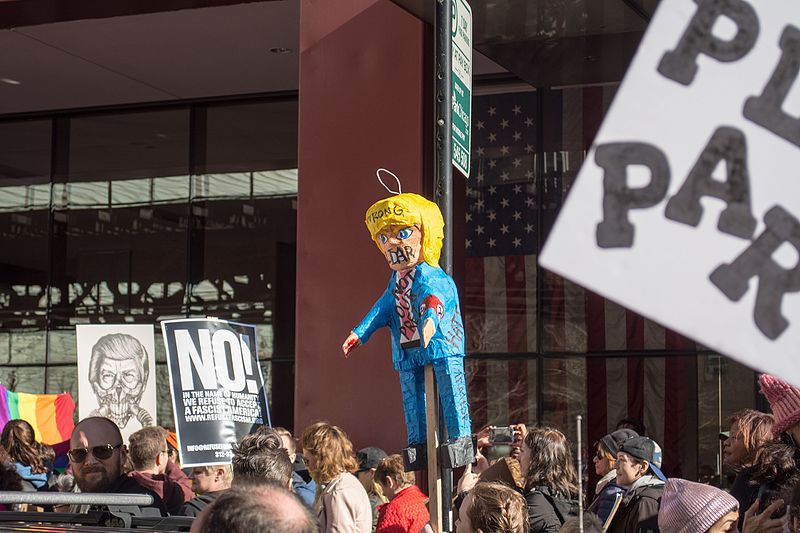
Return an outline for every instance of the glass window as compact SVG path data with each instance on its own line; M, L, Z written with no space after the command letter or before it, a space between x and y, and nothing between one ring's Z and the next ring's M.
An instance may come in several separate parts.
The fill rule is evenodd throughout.
M33 120L6 122L0 123L0 144L3 148L0 152L0 187L11 185L42 183L49 181L51 160L51 120Z
M37 394L41 394L45 392L45 370L43 366L0 366L0 382L11 391Z
M728 431L730 427L728 421L731 415L742 409L755 407L758 392L756 386L756 376L754 371L724 356L713 354L697 357L698 415L698 479L702 482L728 488L733 481L724 475L729 471L722 466L721 451L722 442L719 438L720 431Z
M586 414L586 366L584 357L555 358L551 357L543 358L543 384L541 412L543 425L554 426L561 431L573 442L577 441L576 416ZM582 437L585 443L587 434L585 416L584 416Z
M465 259L463 303L468 353L514 353L537 352L536 304L537 284L535 259L538 247L536 208L537 197L535 152L537 144L536 124L538 120L536 92L527 92L476 96L473 103L472 172L465 191L464 234Z
M86 115L71 118L69 122L69 167L68 178L69 182L102 181L184 175L189 175L189 108L179 108L148 111L135 111L120 113Z
M475 432L488 425L506 426L510 424L523 423L531 425L537 423L537 359L516 359L484 358L478 359L466 358L465 369L473 428Z
M298 115L296 98L255 103L215 105L209 106L206 113L207 130L206 139L205 165L201 165L201 173L214 174L289 169L297 169L297 131Z
M77 402L75 325L90 323L154 323L160 424L172 425L173 417L166 359L158 321L200 314L228 318L255 325L276 421L291 427L293 414L295 245L297 178L297 99L270 100L82 114L57 118L63 128L53 129L52 120L0 121L0 232L6 252L0 260L0 383L23 392L70 392Z
M0 123L0 232L3 252L0 258L0 328L16 331L3 339L9 352L3 361L8 362L26 363L43 361L44 355L42 337L37 335L46 328L47 292L49 264L48 240L50 187L49 183L51 156L51 120L30 120Z
M162 363L157 363L155 376L156 378L156 394L157 424L174 428L174 417L171 392L171 387L167 365Z
M52 365L47 368L46 394L58 394L64 392L69 393L76 404L75 417L77 420L78 406L77 408L78 400L77 367L73 365L60 365L56 366Z

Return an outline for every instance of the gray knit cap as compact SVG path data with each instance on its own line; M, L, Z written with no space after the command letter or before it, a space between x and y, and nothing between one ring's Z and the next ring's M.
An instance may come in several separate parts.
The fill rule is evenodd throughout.
M658 524L661 533L696 533L708 531L717 521L730 512L738 508L738 503L736 499L726 492L714 487L677 478L670 478L666 482L658 515Z

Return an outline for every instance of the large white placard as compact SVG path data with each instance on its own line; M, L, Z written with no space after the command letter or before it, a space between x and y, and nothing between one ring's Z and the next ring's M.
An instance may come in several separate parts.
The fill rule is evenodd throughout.
M154 329L153 325L76 325L78 364L79 419L91 416L104 416L118 424L126 442L131 434L145 426L156 424L156 398Z
M758 370L770 372L800 386L800 142L800 3L795 0L662 0L545 246L540 261L543 266Z
M230 463L233 456L233 446L254 429L263 425L271 425L266 393L257 350L256 326L212 318L195 318L163 321L161 324L167 355L179 452L183 467L225 463Z

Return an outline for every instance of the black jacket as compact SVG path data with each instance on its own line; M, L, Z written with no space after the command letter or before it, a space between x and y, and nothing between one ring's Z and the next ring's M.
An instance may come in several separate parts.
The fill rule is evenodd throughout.
M554 493L546 486L532 488L524 493L528 512L530 533L557 533L566 519L577 515L578 501L563 498L559 493Z
M184 516L196 517L201 511L213 503L216 499L219 496L225 492L225 490L219 490L221 491L210 492L196 496L184 504L180 514Z
M655 479L650 483L645 484L627 492L608 529L608 533L659 533L658 520L658 513L664 489L664 483Z
M114 482L107 492L115 494L145 494L153 497L153 504L145 507L156 508L160 512L161 516L168 516L167 510L162 499L153 491L140 485L135 479L124 474Z
M756 499L759 487L750 483L751 479L751 473L747 470L743 470L737 474L732 486L730 493L739 503L739 518L738 525L740 532L743 527L743 521L745 513Z

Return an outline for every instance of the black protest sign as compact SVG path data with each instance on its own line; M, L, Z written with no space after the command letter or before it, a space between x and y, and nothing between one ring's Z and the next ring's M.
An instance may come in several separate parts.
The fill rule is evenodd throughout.
M232 455L231 447L256 426L270 423L268 407L257 355L256 330L254 326L215 319L187 319L162 322L162 329L167 355L176 428L183 466L190 466L230 462Z
M762 371L772 372L800 386L800 368L793 355L800 344L800 182L797 178L800 155L800 3L784 0L757 3L752 0L662 0L542 252L541 265L691 338Z

